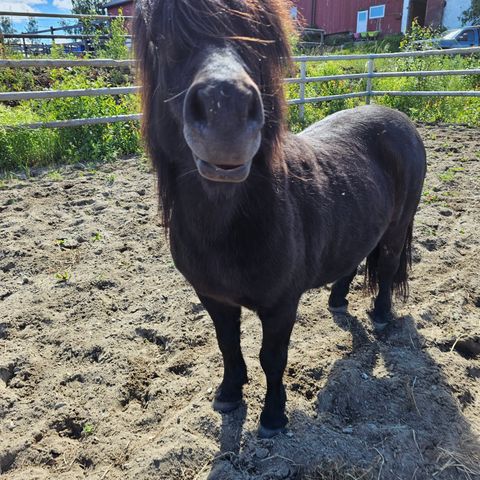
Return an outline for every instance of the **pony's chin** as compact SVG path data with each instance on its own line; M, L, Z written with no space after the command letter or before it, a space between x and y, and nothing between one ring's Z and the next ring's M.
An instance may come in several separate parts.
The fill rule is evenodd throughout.
M206 179L214 182L225 183L240 183L245 181L249 175L253 158L243 164L238 166L216 165L203 160L194 155L194 157L196 166L201 176Z

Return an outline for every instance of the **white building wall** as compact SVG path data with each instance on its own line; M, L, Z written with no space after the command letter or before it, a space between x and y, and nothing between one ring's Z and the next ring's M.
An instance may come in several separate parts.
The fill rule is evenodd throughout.
M402 33L406 33L407 29L407 25L409 13L410 0L404 0L403 3L402 15L401 30Z
M471 5L472 0L446 0L446 4L443 17L443 23L444 27L448 29L452 29L457 28L461 26L461 22L459 18L465 10L467 10Z

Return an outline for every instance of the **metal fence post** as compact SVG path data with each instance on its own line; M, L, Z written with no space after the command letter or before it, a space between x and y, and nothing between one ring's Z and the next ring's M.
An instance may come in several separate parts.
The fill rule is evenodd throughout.
M372 76L374 72L374 59L375 58L371 57L368 60L368 74L366 90L367 93L366 98L366 104L368 105L371 103L372 89L373 76Z
M304 102L305 98L305 94L306 66L306 62L301 60L300 65L300 77L301 81L300 86L300 96L299 98L302 103L300 103L299 108L299 117L301 121L303 121L305 116L305 106Z

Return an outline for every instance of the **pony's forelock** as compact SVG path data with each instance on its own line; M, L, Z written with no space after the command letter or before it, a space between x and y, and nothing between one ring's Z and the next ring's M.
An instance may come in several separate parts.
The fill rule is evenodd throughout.
M137 4L137 16L135 22L135 48L142 85L143 122L142 130L148 152L158 173L158 187L163 210L164 225L168 227L173 203L175 180L174 166L167 160L176 147L172 142L178 143L168 108L168 99L182 92L173 92L168 88L163 72L168 69L171 56L178 52L188 52L202 45L222 41L233 45L260 89L265 110L265 125L262 132L261 156L273 171L281 165L281 143L285 125L286 107L283 92L283 79L290 66L290 53L289 37L291 30L287 1L283 0L140 0Z

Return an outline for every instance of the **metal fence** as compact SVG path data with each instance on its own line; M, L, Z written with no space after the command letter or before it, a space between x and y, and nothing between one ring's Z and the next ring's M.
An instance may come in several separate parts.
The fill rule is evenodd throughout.
M480 90L468 91L386 91L374 90L373 85L375 79L393 77L417 77L459 75L480 75L480 68L456 70L414 71L392 72L375 72L375 60L382 59L434 56L443 55L457 55L480 54L480 47L470 48L377 54L347 55L315 56L302 56L293 58L294 62L299 63L300 77L284 79L286 84L299 84L299 98L288 100L288 105L300 105L300 118L304 119L304 104L351 98L360 98L364 97L367 104L375 97L388 95L395 96L416 96L427 97L436 96L467 97L480 97ZM6 92L0 93L0 101L14 101L38 99L66 98L84 96L119 95L137 93L141 87L130 86L77 90L54 90L19 92ZM85 59L73 60L31 59L27 60L0 60L0 68L24 68L41 67L45 68L88 67L117 68L133 67L134 60ZM366 89L362 91L343 94L317 97L305 97L305 87L307 83L344 80L349 79L366 79ZM307 63L312 62L343 61L367 60L365 73L311 77L307 77ZM106 117L77 119L16 125L27 128L51 128L89 125L138 120L142 116L139 114Z
M8 46L16 51L22 51L27 58L29 55L44 54L49 54L51 45L46 43L36 44L27 44L26 39L31 42L41 40L49 40L54 43L57 40L71 40L77 42L73 44L64 44L67 53L82 54L92 49L90 45L92 41L106 40L112 37L108 33L99 35L87 34L56 34L55 31L68 31L72 29L82 30L83 26L82 20L93 21L100 21L109 23L116 18L121 18L127 21L131 21L134 17L130 16L116 15L69 14L60 14L36 12L16 12L0 11L0 17L18 17L64 19L76 19L80 21L75 25L63 25L59 27L50 26L48 30L40 30L35 32L13 33L0 33L0 46L5 43L5 40L9 41ZM126 41L131 39L132 35L123 35ZM21 40L21 43L11 43L13 39ZM73 48L74 46L82 47L80 50Z
M370 105L372 97L381 96L418 96L429 97L433 96L470 97L480 97L480 91L382 91L373 89L373 81L377 78L406 77L417 77L480 74L480 68L460 70L413 71L375 72L375 61L380 59L409 58L445 55L457 55L480 54L480 46L471 48L461 48L446 50L434 50L376 54L314 56L294 57L295 61L300 63L300 78L287 78L285 83L295 83L300 84L300 98L288 101L290 105L300 105L299 118L304 119L304 105L308 103L354 98L365 98L366 103ZM311 77L306 76L308 62L346 61L347 60L367 60L366 73ZM344 94L305 98L305 87L307 83L331 81L351 80L352 79L366 79L366 90Z

